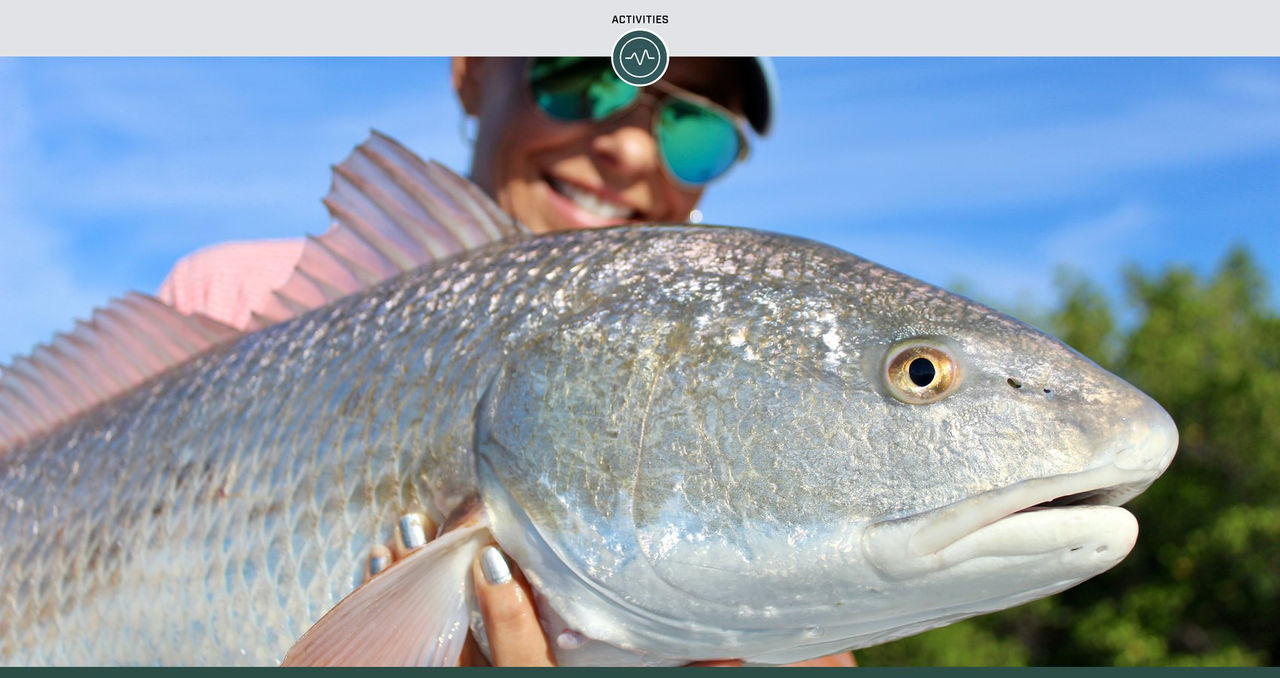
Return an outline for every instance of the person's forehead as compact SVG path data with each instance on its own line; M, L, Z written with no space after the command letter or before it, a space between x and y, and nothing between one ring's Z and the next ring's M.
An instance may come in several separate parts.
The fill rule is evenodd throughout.
M677 57L671 59L663 80L684 89L707 97L731 109L741 110L745 86L743 69L740 59L707 57Z

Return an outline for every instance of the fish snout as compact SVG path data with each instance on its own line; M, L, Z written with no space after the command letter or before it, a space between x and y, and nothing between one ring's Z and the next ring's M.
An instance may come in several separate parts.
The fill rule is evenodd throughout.
M1123 419L1123 428L1116 440L1123 446L1115 452L1113 463L1117 468L1128 471L1150 471L1152 481L1161 474L1170 464L1178 446L1179 437L1176 425L1168 413L1155 401L1144 394L1139 394L1139 401Z

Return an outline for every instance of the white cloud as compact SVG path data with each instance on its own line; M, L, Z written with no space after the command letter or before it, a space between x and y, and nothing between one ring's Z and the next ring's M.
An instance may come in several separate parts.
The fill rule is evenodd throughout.
M326 230L327 218L320 200L329 188L329 166L341 160L375 127L425 154L464 170L467 151L457 133L460 111L450 92L444 62L400 64L400 68L425 76L402 87L372 88L373 95L312 104L327 89L343 96L338 73L370 74L387 62L301 62L294 60L111 60L14 60L0 63L0 290L0 363L61 331L109 298L132 288L151 292L173 260L199 247L228 239L299 236ZM93 250L92 242L109 241L111 255Z
M1069 265L1079 269L1113 271L1119 263L1132 258L1133 246L1156 221L1157 215L1151 207L1139 202L1125 202L1101 214L1070 221L1051 232L1044 238L1040 247L1041 256L1047 261Z
M31 164L34 155L30 146L31 117L20 72L15 62L0 60L0 365L28 351L36 344L51 338L56 331L71 329L73 318L87 316L90 310L107 298L102 291L89 288L80 282L68 255L64 236L23 209L19 198L16 173Z
M68 264L64 242L51 230L0 207L0 241L5 245L0 251L0 268L5 271L3 278L5 288L0 298L0 364L7 363L14 356L26 353L37 344L50 340L57 331L71 330L74 319L87 317L92 309L104 303L112 295L109 291L88 287L78 280L73 267Z
M996 248L988 241L975 242L962 233L947 234L935 232L881 231L859 234L855 243L834 243L867 259L947 289L959 282L971 287L982 297L1012 300L1021 295L1039 296L1047 293L1052 279L1046 276L1045 262L1038 256L1011 256L1007 247Z
M922 227L882 227L863 229L855 235L824 239L829 242L878 263L947 289L962 284L964 291L1006 309L1022 307L1044 308L1056 298L1055 277L1060 266L1087 274L1091 279L1110 284L1121 266L1140 255L1145 244L1160 236L1159 212L1147 203L1134 200L1122 202L1102 211L1070 219L1045 229L1028 229L998 238L975 238L973 232Z
M1159 232L1159 215L1145 202L1120 194L1129 179L1222 159L1274 153L1280 148L1280 75L1252 62L1227 62L1209 78L1153 88L1158 96L1059 111L1011 111L1001 76L1019 62L980 60L964 68L967 80L931 62L902 61L918 77L965 93L960 102L925 87L903 88L899 68L866 78L838 61L824 62L815 83L782 84L802 115L781 116L776 136L760 145L750 162L711 190L703 207L707 222L761 227L819 238L937 283L971 279L982 289L1047 295L1058 262L1108 273ZM330 86L328 67L283 60L259 62L113 61L41 61L40 100L28 100L23 75L33 62L0 62L0 290L0 359L52 334L112 294L155 285L167 263L201 245L234 238L287 236L323 230L326 220L319 200L329 186L328 170L374 127L391 134L415 150L465 171L467 151L458 134L459 111L440 61L423 69L422 78L321 105L289 106L289 101ZM976 226L964 233L948 226L956 216L973 225L989 214L1006 222L1028 206L1036 212L1028 224L1060 224L997 243ZM82 261L86 229L123 229L112 261ZM68 127L102 145L70 149L55 132ZM932 116L945 119L924 134L911 133ZM1080 200L1108 207L1081 217ZM1037 81L1027 101L1054 87ZM337 65L366 76L365 65Z
M1222 70L1218 75L1216 83L1222 90L1260 103L1274 105L1280 102L1280 74L1273 71L1250 67L1230 67Z
M1128 176L1235 158L1254 157L1280 149L1280 106L1276 106L1277 77L1274 73L1231 66L1210 77L1162 89L1156 97L1117 103L1098 99L1093 110L1045 111L991 125L983 121L984 109L991 118L1005 113L1004 104L991 92L971 93L963 106L925 92L891 101L868 102L873 112L837 104L800 106L793 118L780 117L777 139L761 143L757 160L742 168L722 190L709 195L707 214L739 215L758 224L783 217L843 221L959 209L1023 206L1102 190ZM923 128L917 136L902 133L917 123ZM833 197L831 185L844 184L848 189Z

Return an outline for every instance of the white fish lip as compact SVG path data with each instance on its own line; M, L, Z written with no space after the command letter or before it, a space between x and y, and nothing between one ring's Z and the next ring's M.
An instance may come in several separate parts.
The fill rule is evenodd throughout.
M920 556L937 552L981 528L1028 510L1054 510L1050 508L1037 509L1040 505L1055 501L1067 504L1108 504L1117 505L1148 485L1151 480L1149 474L1129 471L1109 466L1075 474L1025 481L1001 490L985 493L932 512L907 543L909 555Z
M1033 555L1057 548L1071 549L1091 539L1100 542L1093 546L1119 558L1127 554L1136 538L1137 524L1126 510L1110 505L1074 505L1043 509L1039 505L1066 497L1080 497L1084 502L1126 498L1152 481L1148 472L1127 471L1109 466L1073 474L1025 481L1006 488L989 492L919 515L872 525L863 536L863 548L869 562L887 577L899 579L944 569L982 555ZM1107 522L1093 527L1081 518L1100 517Z
M1023 481L914 516L872 524L863 535L863 549L868 561L884 574L898 579L946 568L981 555L1029 555L1042 552L1052 544L1057 548L1074 548L1073 543L1088 541L1119 559L1130 551L1138 529L1131 515L1117 507L1142 492L1168 467L1178 446L1178 434L1172 418L1153 400L1141 393L1138 402L1120 422L1122 432L1095 452L1096 466L1077 472ZM1095 517L1100 521L1091 529L1081 517Z

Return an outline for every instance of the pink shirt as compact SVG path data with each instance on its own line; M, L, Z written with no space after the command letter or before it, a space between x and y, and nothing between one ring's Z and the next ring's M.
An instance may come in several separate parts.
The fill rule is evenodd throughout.
M184 313L197 312L244 330L249 324L252 312L260 312L270 297L271 291L283 285L289 278L301 255L305 239L288 239L222 243L204 248L184 257L178 261L162 283L157 293L159 299Z

